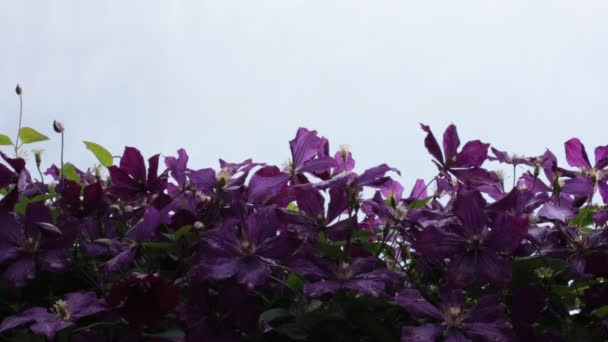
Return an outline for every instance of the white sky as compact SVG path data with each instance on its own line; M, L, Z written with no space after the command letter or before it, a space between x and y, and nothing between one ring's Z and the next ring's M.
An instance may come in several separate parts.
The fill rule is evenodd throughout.
M139 147L147 158L154 153L173 154L182 146L190 153L192 168L216 166L218 156L234 162L247 158L279 164L289 157L288 143L300 125L317 131L329 138L333 151L341 144L350 144L360 170L385 162L402 170L407 185L415 178L430 178L435 174L418 123L429 123L439 136L450 122L458 125L462 141L478 138L503 149L530 155L542 153L546 147L563 156L563 141L578 135L589 148L608 143L608 1L511 0L507 1L270 0L166 1L57 1L0 1L0 132L15 137L18 101L13 89L17 82L23 83L25 107L24 124L40 130L54 139L35 145L46 149L45 166L58 161L59 138L50 128L53 118L64 122L66 129L66 158L80 166L92 165L94 159L80 141L89 139L106 147L114 154L121 154L124 145Z

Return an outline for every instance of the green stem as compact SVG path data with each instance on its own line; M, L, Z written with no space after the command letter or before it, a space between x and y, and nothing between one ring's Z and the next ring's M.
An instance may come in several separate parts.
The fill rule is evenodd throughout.
M22 124L22 118L23 106L22 97L23 96L19 95L20 105L19 116L19 120L17 133L14 148L15 146L15 157L18 157L19 141L19 135Z

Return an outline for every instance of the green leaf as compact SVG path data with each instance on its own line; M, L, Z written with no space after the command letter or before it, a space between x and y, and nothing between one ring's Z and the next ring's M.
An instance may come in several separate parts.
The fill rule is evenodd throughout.
M2 134L0 134L0 145L13 145L13 143L11 139L7 136Z
M408 209L418 209L424 207L433 197L431 196L426 198L418 200L417 200L413 202L408 205Z
M304 282L302 278L298 275L294 273L289 273L287 277L287 283L289 287L293 290L297 292L301 292L303 290Z
M113 165L113 159L111 154L108 150L101 146L95 143L86 141L83 141L87 148L88 149L93 153L98 160L103 166L108 167Z
M512 282L514 286L518 286L535 282L540 280L539 271L549 268L553 276L565 270L569 267L568 263L562 260L547 257L535 256L530 257L518 258L513 261L512 266L513 273Z
M77 172L75 168L70 164L64 164L63 169L63 176L64 178L75 182L81 185L82 185L80 177Z
M570 225L580 227L588 226L593 224L594 222L593 216L595 209L593 206L588 206L579 210L579 212L577 216L571 220L570 221Z
M287 207L288 210L291 211L296 212L298 211L298 207L296 203L294 202L290 202Z
M602 319L608 315L608 304L607 306L603 306L599 308L594 310L591 312L592 314L593 315L601 319Z
M352 238L353 240L363 242L367 241L370 238L376 234L366 230L358 230L354 232L353 231Z
M144 333L143 336L152 338L163 339L181 339L181 338L185 337L185 332L179 329L172 329L159 333Z
M287 318L291 317L291 315L287 309L283 308L274 308L265 311L260 315L259 320L267 322L271 322L278 319Z
M174 243L166 242L150 242L148 243L143 243L142 245L146 248L156 249L165 250L171 250L175 248L175 244Z
M178 240L187 234L192 230L193 226L191 225L186 225L177 230L174 235L174 239L177 240Z
M32 128L28 127L22 127L19 132L19 136L23 144L27 144L42 141L49 140L49 138Z

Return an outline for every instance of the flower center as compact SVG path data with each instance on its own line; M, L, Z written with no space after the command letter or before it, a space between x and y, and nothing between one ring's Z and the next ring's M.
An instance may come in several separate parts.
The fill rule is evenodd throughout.
M216 175L216 179L220 186L221 187L222 187L227 184L231 177L231 169L229 168L224 168Z
M240 245L241 251L245 256L249 256L254 254L256 248L254 243L246 239L241 242L241 247Z
M56 315L63 320L69 320L71 315L70 310L69 312L68 303L63 300L59 300L51 307L50 311Z
M476 250L480 249L481 243L481 236L480 236L476 234L472 236L467 240L469 250Z
M336 275L338 279L342 280L346 280L351 278L353 276L354 272L351 266L348 262L341 261L338 266L336 271Z
M452 327L460 325L463 319L463 312L460 307L449 307L444 313L445 318L448 325L448 326Z
M39 241L31 237L27 237L29 238L25 239L22 245L22 249L28 253L35 253L39 246Z

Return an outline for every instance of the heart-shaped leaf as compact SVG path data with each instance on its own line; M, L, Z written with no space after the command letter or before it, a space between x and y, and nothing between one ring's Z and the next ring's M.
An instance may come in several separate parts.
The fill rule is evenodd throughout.
M19 136L23 144L27 144L42 141L49 140L49 138L32 128L28 127L22 127L19 132Z
M0 145L13 145L13 143L11 139L7 136L2 134L0 134Z
M83 141L87 148L88 149L92 152L101 164L106 167L112 166L113 162L112 156L111 154L108 150L101 146L95 143L86 141Z

